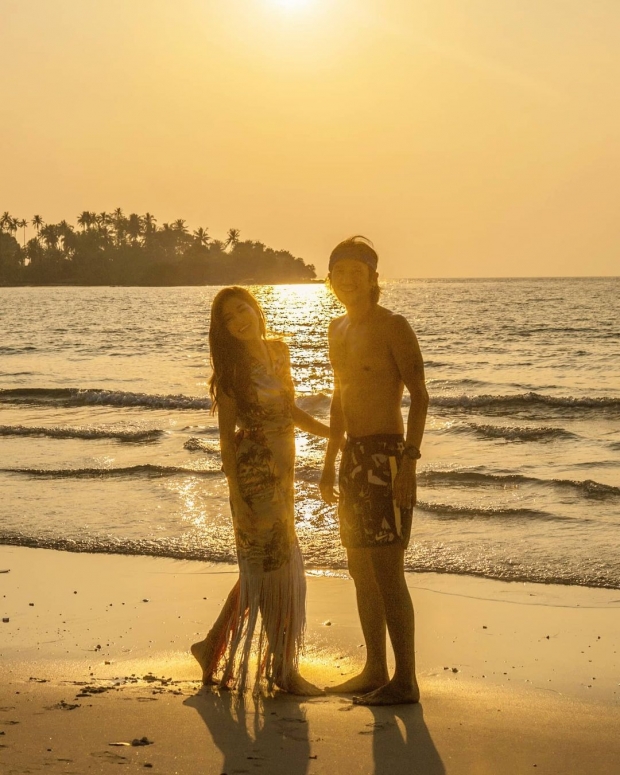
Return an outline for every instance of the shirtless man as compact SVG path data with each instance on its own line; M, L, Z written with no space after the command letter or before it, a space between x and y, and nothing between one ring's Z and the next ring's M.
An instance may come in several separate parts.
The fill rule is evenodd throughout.
M404 553L409 540L413 508L416 498L416 466L423 434L428 403L422 358L415 334L405 318L379 305L377 255L368 239L354 237L339 244L330 255L329 274L332 290L346 308L346 314L332 321L329 328L329 354L336 378L330 413L331 433L320 483L321 496L328 503L339 502L340 535L347 552L349 571L355 583L358 609L366 645L366 663L360 675L326 690L335 693L353 693L356 704L385 705L418 702L419 690L415 674L414 613L404 574ZM412 396L405 439L401 406L404 385ZM386 626L395 655L395 674L389 679L386 658ZM340 465L338 493L335 488L335 460L346 432L346 440Z

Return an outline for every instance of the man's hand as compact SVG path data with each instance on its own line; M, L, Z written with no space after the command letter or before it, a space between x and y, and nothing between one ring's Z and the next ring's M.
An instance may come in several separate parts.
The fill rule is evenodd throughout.
M417 489L416 478L416 467L415 462L404 456L401 462L398 472L394 480L393 491L393 497L396 505L400 508L411 508L415 506L416 502Z
M335 486L335 466L326 465L323 469L319 484L319 490L324 501L329 504L334 504L338 502L338 493Z

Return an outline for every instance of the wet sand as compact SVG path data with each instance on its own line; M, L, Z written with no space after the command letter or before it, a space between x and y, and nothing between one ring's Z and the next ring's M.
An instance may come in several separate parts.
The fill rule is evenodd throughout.
M96 773L110 771L112 765L123 765L123 771L153 771L167 774L222 773L399 773L492 775L531 772L601 775L616 772L620 757L620 591L509 583L449 575L408 574L408 581L416 609L418 674L422 692L421 705L373 709L354 706L344 695L299 700L282 695L239 703L233 694L203 688L188 645L204 635L236 577L236 568L154 558L79 554L1 546L0 554L0 594L0 655L0 772ZM309 575L307 648L301 671L320 686L335 683L359 670L364 654L351 581L344 575Z

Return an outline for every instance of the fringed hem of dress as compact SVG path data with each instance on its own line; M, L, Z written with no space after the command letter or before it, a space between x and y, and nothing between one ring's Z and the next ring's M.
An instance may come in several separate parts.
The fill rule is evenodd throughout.
M305 609L306 585L302 556L297 541L291 547L290 558L277 569L268 571L258 570L243 558L239 558L240 574L237 600L226 627L222 629L222 638L216 649L222 676L218 683L221 688L230 688L242 693L249 688L250 660L256 657L256 667L252 687L255 694L264 685L269 693L276 687L286 691L291 677L298 672L298 657L303 645L306 622Z

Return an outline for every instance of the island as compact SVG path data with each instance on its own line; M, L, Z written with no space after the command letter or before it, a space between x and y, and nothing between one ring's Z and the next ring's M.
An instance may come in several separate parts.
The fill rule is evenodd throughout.
M203 226L190 233L183 218L157 226L157 219L150 213L125 215L120 207L110 213L84 211L77 217L77 228L64 220L57 223L47 223L37 214L30 221L12 216L6 211L0 218L0 285L100 285L155 286L304 283L316 280L315 267L285 250L275 250L258 241L241 240L239 229L229 228L226 240L213 239ZM35 233L27 240L27 228L33 229Z

